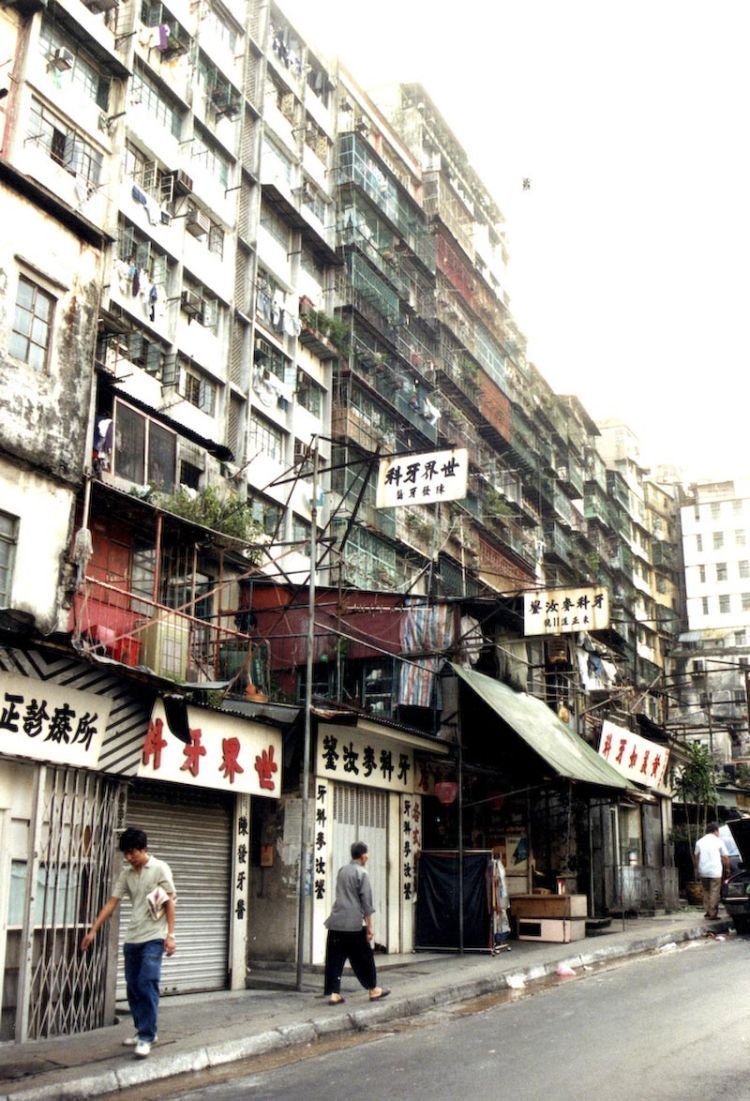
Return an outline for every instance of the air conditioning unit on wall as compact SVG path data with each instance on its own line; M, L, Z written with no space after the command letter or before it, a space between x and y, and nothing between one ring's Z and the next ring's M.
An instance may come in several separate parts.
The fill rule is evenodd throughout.
M72 69L74 62L74 56L72 52L65 48L59 47L50 52L49 60L51 67L59 71L66 71Z
M186 230L195 237L199 238L208 234L210 230L210 220L203 212L196 209L189 211L186 217Z
M189 652L190 624L188 620L175 614L166 613L142 630L141 638L140 662L146 665L158 675L181 681L186 679L188 666Z

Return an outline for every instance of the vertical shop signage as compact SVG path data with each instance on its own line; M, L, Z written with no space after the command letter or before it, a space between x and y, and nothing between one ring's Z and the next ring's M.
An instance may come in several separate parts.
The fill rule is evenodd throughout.
M416 896L416 867L418 855L421 850L421 798L417 795L401 796L401 836L402 897L405 902L415 901Z

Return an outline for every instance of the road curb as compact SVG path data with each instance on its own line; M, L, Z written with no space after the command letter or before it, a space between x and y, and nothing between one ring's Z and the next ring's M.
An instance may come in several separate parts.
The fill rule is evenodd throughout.
M607 945L542 964L499 972L494 976L468 978L465 982L454 982L436 992L390 998L384 1005L368 1006L339 1015L329 1013L239 1039L234 1038L190 1051L157 1053L147 1060L130 1062L114 1070L83 1074L78 1078L32 1085L0 1095L0 1101L81 1101L120 1090L246 1059L297 1045L314 1043L317 1039L340 1032L367 1030L395 1020L419 1015L443 1006L480 997L506 989L526 987L550 977L562 966L578 971L599 963L640 956L658 951L666 946L704 938L708 932L722 933L731 928L731 922L715 922L709 929L704 925L638 939L621 946Z

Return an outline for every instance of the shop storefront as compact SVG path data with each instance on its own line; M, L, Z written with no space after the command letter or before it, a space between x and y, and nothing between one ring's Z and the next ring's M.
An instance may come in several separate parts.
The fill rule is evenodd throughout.
M428 740L391 726L360 718L356 726L318 722L315 757L312 892L312 963L324 963L326 932L324 923L334 899L337 870L349 860L352 841L363 840L369 847L368 871L372 884L376 911L374 917L376 946L390 953L406 953L414 948L414 914L417 864L422 845L422 802L414 753ZM447 746L432 747L437 754L448 754Z
M152 850L172 863L179 895L177 927L183 942L171 973L165 966L165 993L244 986L249 900L248 874L251 799L278 800L281 780L281 734L274 726L180 703L181 721L175 723L173 703L169 721L161 699L145 677L138 683L113 673L110 665L92 665L62 652L0 648L0 911L9 917L0 937L2 992L1 1039L21 1041L96 1028L112 1018L115 1002L116 923L82 956L79 940L108 896L120 865L117 834L128 823L146 829Z

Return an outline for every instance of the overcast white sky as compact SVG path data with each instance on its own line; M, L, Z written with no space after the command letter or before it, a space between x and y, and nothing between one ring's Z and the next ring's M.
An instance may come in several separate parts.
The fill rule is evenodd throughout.
M622 417L640 437L643 461L683 464L689 477L750 474L748 351L750 323L750 4L745 0L469 0L376 0L281 0L292 21L328 56L338 54L364 88L389 80L421 81L454 131L506 216L511 255L510 282L513 309L529 340L530 355L557 392L577 394L594 418Z

